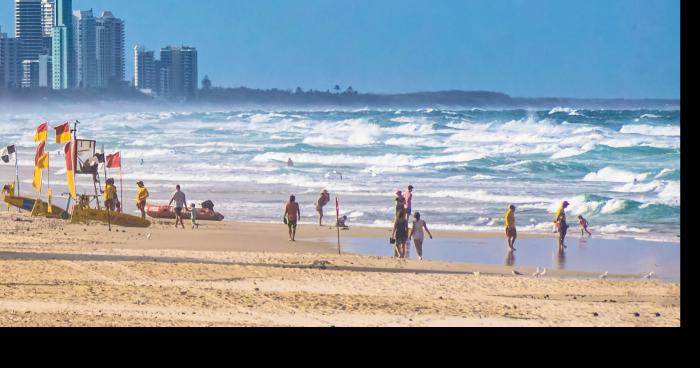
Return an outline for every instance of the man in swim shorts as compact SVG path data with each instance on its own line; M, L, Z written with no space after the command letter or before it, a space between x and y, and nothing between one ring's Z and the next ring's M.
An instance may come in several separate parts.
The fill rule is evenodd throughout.
M297 228L297 224L300 217L300 211L299 204L294 200L296 199L294 195L291 195L289 201L285 207L284 218L286 223L288 227L290 237L289 241L294 242L296 241L295 238Z
M516 209L515 205L510 205L505 215L505 231L508 243L508 247L510 252L517 250L514 247L514 243L517 238L516 223L514 213Z
M176 222L175 226L177 229L179 223L183 229L185 228L184 223L182 217L182 210L186 207L187 203L185 194L181 190L180 184L176 186L176 191L173 195L169 203L169 207L175 201L175 209L174 207L176 218Z

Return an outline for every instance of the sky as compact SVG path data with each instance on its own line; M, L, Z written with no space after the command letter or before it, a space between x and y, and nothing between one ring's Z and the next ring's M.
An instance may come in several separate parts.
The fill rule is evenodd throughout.
M110 10L126 21L126 79L133 78L133 45L140 44L153 51L167 45L190 45L198 48L200 80L207 74L215 86L265 88L328 90L337 84L363 92L391 93L461 89L497 91L520 97L629 98L680 98L680 0L668 0L308 0L73 0L74 9ZM0 0L0 26L3 32L14 35L13 0Z

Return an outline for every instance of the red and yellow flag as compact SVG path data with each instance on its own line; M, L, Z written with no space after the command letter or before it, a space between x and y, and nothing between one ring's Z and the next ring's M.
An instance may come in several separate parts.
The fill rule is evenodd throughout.
M62 144L71 141L70 127L69 123L64 123L64 124L54 128L56 133L56 144Z
M44 170L42 169L47 169L49 166L49 155L48 153L44 153L37 161L35 167Z
M35 165L37 164L40 158L44 155L45 151L45 141L43 141L39 143L36 150L35 159Z
M72 142L66 145L64 149L66 164L66 168L67 182L70 194L72 198L77 200L75 190L74 172L73 165L73 152L72 148L73 144Z
M43 122L36 130L36 134L35 132L34 140L35 142L46 141L47 138L48 124L47 122Z

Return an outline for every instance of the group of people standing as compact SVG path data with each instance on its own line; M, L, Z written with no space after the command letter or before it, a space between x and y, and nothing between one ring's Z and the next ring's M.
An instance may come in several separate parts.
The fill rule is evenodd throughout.
M397 191L395 199L395 215L393 228L390 242L394 247L394 256L403 259L407 258L411 239L412 239L416 249L418 259L423 260L423 251L422 247L424 240L424 229L432 240L433 237L428 228L426 222L422 220L419 211L412 215L414 219L409 232L409 223L412 212L413 186L409 185L406 192Z
M558 244L560 251L567 247L564 242L569 226L566 220L566 208L571 204L567 201L563 201L555 214L555 218L553 224L555 232L559 233ZM515 251L514 245L517 238L517 233L515 217L516 206L510 205L505 215L505 231L508 244L509 253ZM588 229L588 221L581 215L577 216L582 237L585 231L590 236L592 235Z
M180 185L176 185L176 189L171 198L168 206L175 204L174 209L176 221L175 226L177 229L180 225L184 230L185 227L183 217L183 213L188 207L185 193L181 189ZM111 211L116 211L121 212L121 204L118 198L116 189L113 178L107 179L103 193L105 207ZM138 181L136 193L136 207L140 210L142 219L146 219L146 202L150 194L143 181ZM190 217L192 229L198 228L196 204L192 203L189 207L190 211Z

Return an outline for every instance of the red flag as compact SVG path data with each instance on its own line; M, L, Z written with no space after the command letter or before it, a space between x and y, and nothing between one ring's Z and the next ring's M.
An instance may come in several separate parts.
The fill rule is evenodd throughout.
M117 153L110 155L109 154L106 158L106 162L107 168L120 168L121 166L121 161L120 152L117 152Z
M35 165L38 164L40 158L44 155L45 151L45 146L46 142L45 141L41 141L38 145L36 150L35 161Z

